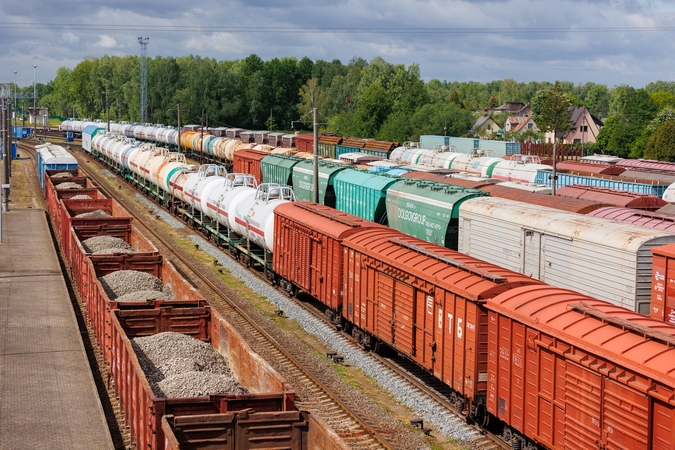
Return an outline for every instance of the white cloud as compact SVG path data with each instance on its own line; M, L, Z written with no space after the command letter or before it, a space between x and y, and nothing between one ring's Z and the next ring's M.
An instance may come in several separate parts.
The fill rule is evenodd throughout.
M108 35L101 35L99 36L100 40L95 44L93 44L97 47L99 47L107 49L111 49L117 47L118 45L115 39L112 37Z
M73 33L67 32L68 33L63 33L61 37L64 42L71 43L71 44L79 42L79 38L75 35Z

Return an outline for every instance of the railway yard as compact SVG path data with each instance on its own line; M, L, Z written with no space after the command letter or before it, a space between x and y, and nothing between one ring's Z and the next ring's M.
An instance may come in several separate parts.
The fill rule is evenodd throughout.
M568 162L562 168L558 197L548 196L550 166L536 156L451 152L447 148L322 137L318 203L314 203L311 145L306 137L266 133L259 145L256 131L222 129L221 134L117 124L119 136L104 131L98 123L70 121L45 133L48 141L20 140L12 167L12 189L2 241L14 253L0 260L6 293L32 282L13 279L54 248L48 275L64 285L60 315L72 316L69 333L80 335L78 372L85 380L72 380L62 390L93 387L86 395L55 396L66 368L44 387L26 383L26 395L44 397L44 405L32 413L54 430L53 447L88 448L89 433L113 448L183 449L187 448L390 449L675 449L675 300L670 301L670 259L674 260L669 174L641 170L632 163ZM6 309L3 341L41 318L40 293L22 310ZM64 403L63 430L75 430L77 401L88 402L90 429L76 438L62 431L42 411L55 402ZM0 396L23 375L8 358L23 349L4 345ZM0 432L18 439L24 431L9 420L25 410L3 401ZM50 333L37 329L31 352L47 349L49 362L59 358ZM31 214L32 231L50 245L26 246L22 222ZM63 130L78 132L82 139L65 143Z

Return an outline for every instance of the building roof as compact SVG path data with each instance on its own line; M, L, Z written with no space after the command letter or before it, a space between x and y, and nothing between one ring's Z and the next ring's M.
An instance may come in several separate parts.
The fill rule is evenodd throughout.
M496 123L489 115L484 115L479 118L476 121L473 125L471 129L475 129L480 127L484 125L489 121Z
M523 108L527 106L525 103L519 102L507 102L502 105L494 109L496 111L506 111L514 113L516 113L523 109Z

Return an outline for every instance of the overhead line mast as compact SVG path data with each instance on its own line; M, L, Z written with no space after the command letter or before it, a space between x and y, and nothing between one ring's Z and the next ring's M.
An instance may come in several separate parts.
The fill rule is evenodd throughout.
M147 46L149 42L149 38L138 37L138 41L141 46L140 76L140 81L141 123L147 123Z

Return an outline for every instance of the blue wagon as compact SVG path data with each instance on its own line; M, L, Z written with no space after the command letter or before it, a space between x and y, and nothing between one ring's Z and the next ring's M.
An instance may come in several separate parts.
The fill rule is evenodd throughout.
M38 175L42 189L44 190L44 179L46 170L78 170L78 162L67 150L60 146L47 143L36 147L37 155L37 169Z
M652 183L640 183L617 180L595 177L591 177L557 172L557 179L556 188L577 184L631 192L644 194L655 195L661 198L669 184ZM535 180L535 184L546 185L548 188L552 186L552 170L538 170Z

